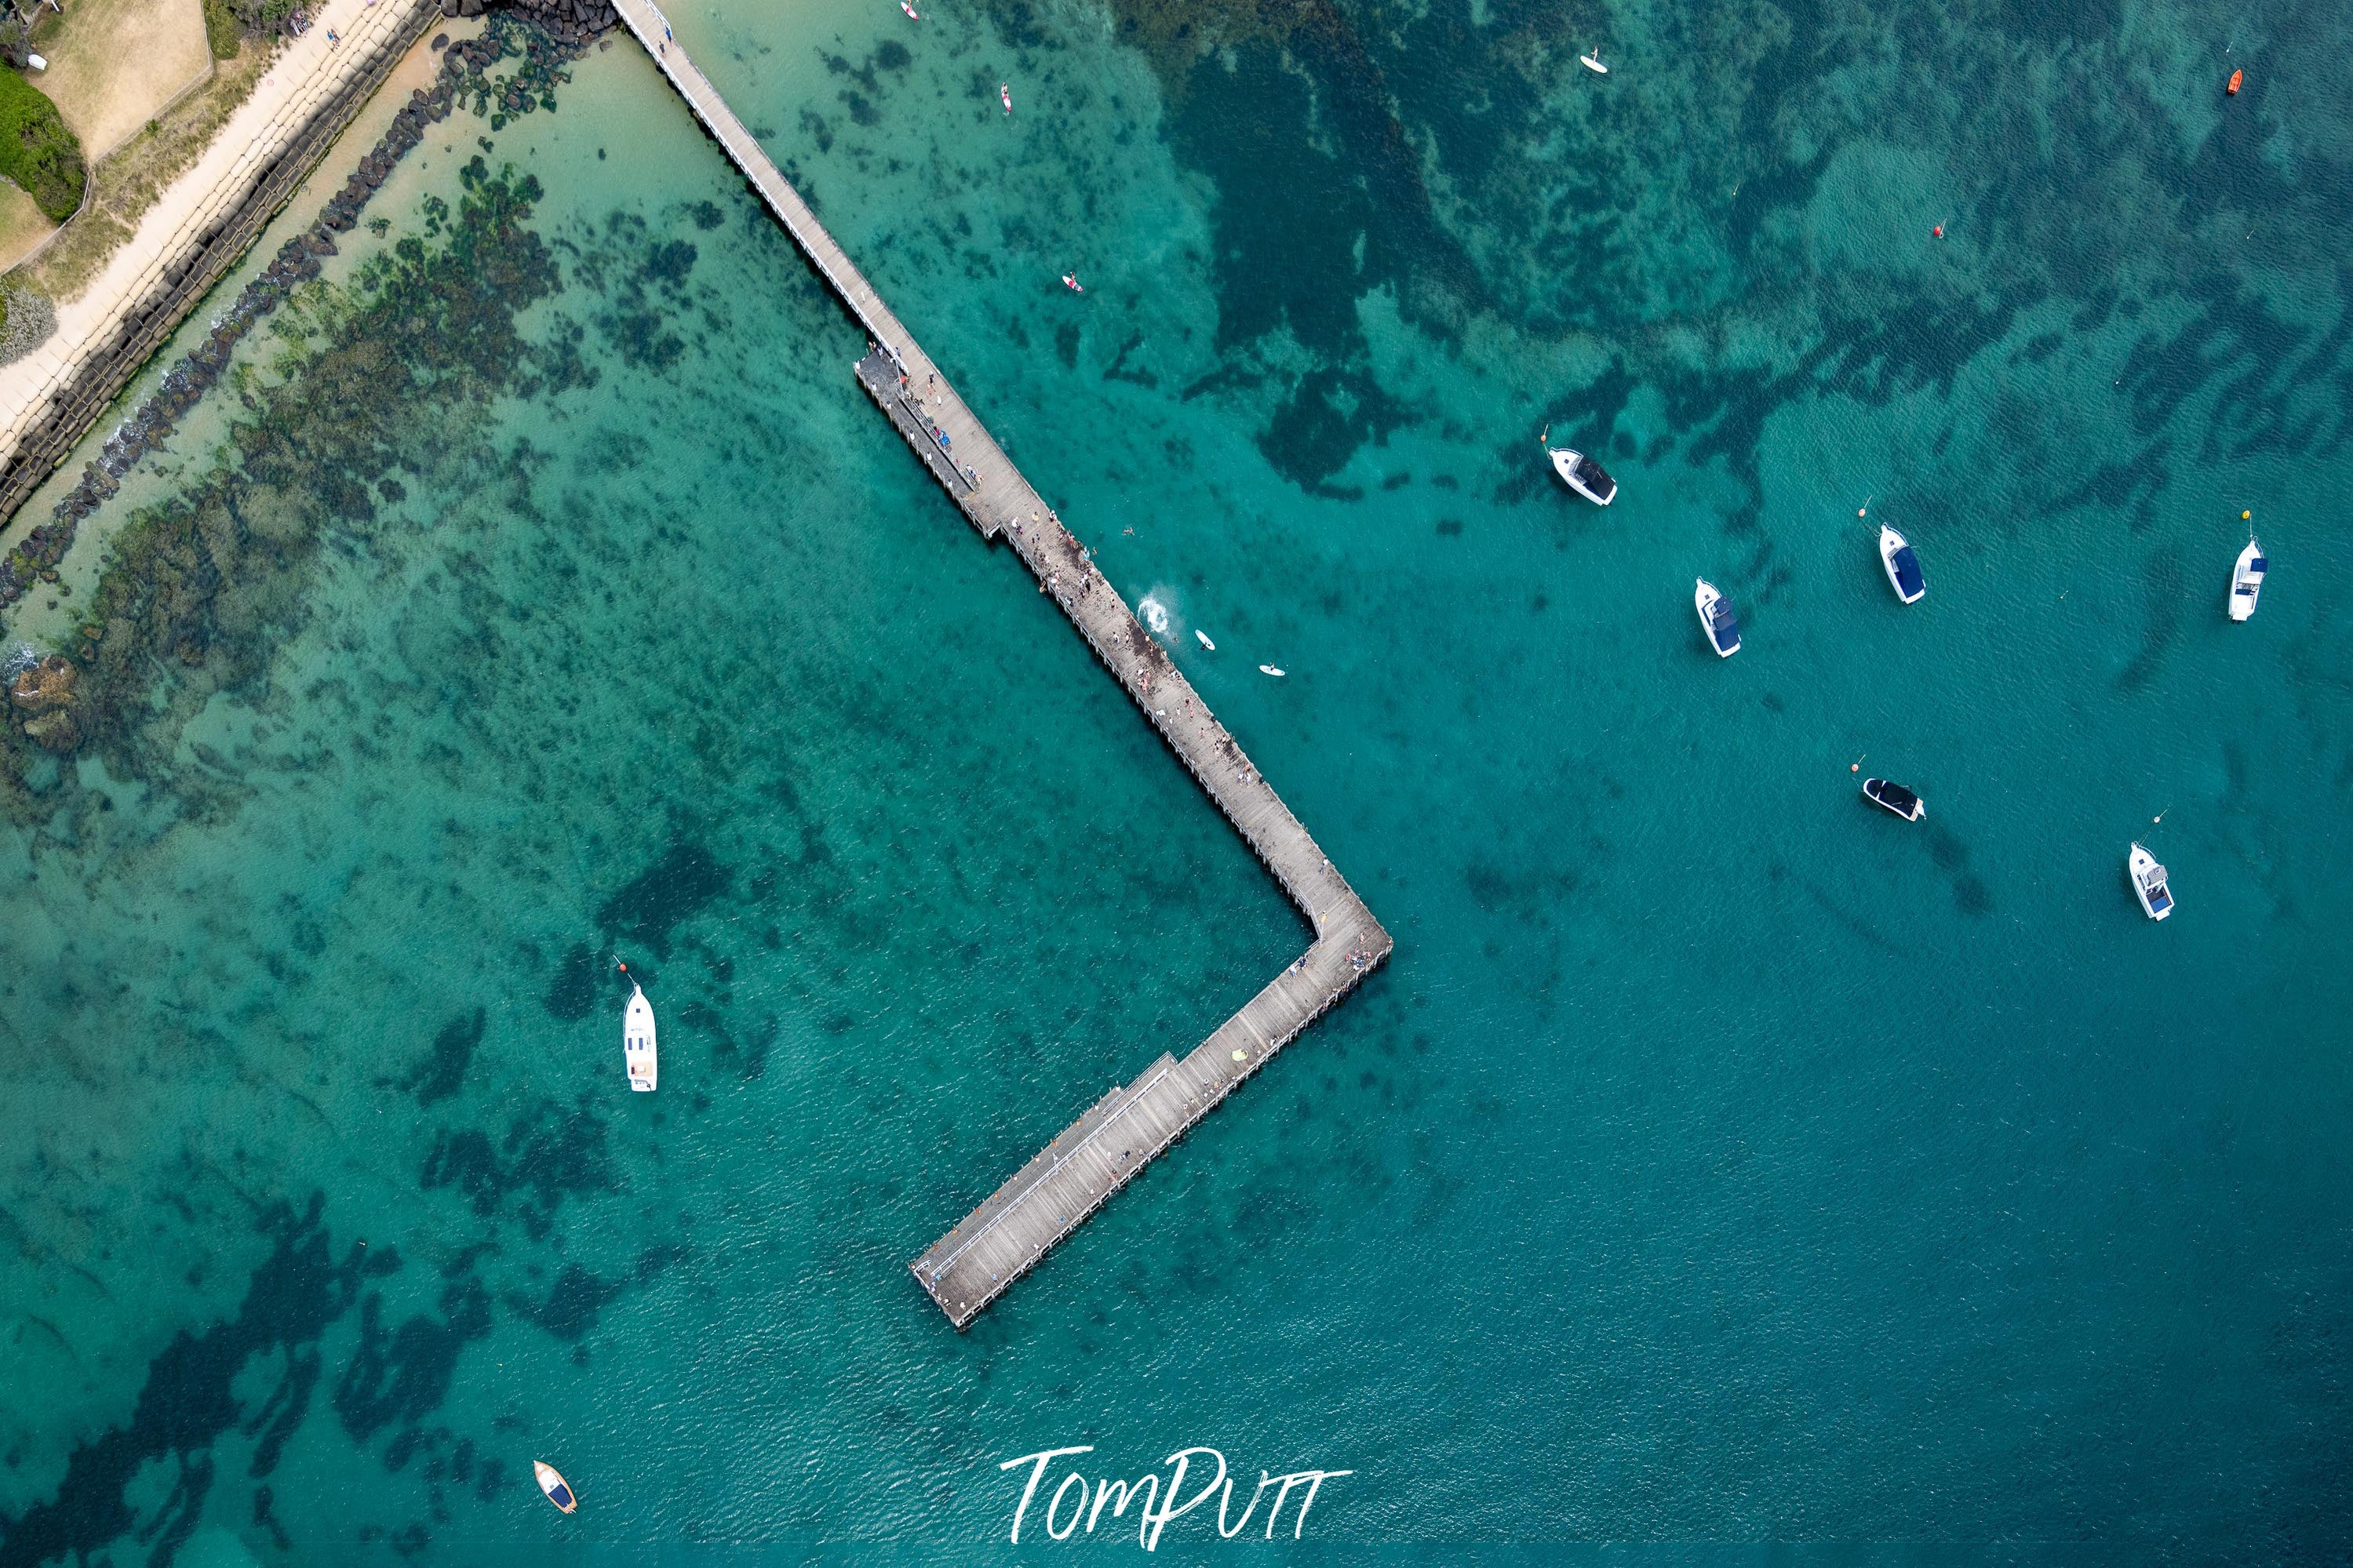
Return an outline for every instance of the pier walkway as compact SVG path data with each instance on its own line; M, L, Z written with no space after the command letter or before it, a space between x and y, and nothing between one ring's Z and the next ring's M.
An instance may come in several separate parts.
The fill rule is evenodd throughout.
M960 1330L1161 1152L1349 991L1392 951L1391 938L1100 572L1082 546L1014 465L691 60L649 0L615 0L623 20L865 331L874 347L855 367L860 384L985 539L1007 541L1308 920L1315 936L1306 952L1187 1056L1164 1055L1132 1082L1109 1092L910 1266L924 1289Z

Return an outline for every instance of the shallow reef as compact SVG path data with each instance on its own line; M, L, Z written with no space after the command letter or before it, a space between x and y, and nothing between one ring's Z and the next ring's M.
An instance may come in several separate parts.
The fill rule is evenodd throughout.
M339 289L321 281L321 258L333 254L400 159L421 143L427 127L462 108L502 126L508 115L551 110L590 33L499 13L478 37L446 47L436 84L417 90L308 228L285 242L266 268L231 299L209 332L124 419L53 513L0 562L0 605L52 583L80 524L116 494L132 466L164 445L198 402L229 380L247 405L209 472L169 500L134 513L109 543L99 585L69 639L33 668L37 685L17 697L0 753L0 808L18 815L34 807L20 784L37 749L64 754L95 744L121 773L143 772L128 741L142 724L193 710L210 691L250 679L300 611L301 569L326 529L364 523L406 492L394 470L425 464L462 438L466 412L500 395L527 395L594 374L559 347L544 354L516 338L516 313L561 289L557 263L528 223L538 184L475 158L462 172L459 210L431 199L425 238L404 237ZM234 366L235 353L253 330L292 303L302 321L269 385ZM26 673L24 655L5 674Z

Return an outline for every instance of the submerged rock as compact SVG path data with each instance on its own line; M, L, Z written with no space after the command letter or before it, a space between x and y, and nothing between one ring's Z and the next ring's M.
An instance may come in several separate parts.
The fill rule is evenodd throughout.
M72 714L64 709L58 709L27 721L23 727L25 734L46 751L60 755L71 752L79 745L82 737Z

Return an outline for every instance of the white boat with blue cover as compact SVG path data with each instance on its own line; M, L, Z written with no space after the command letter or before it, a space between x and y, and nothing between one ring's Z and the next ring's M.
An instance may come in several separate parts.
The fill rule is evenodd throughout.
M1925 581L1915 552L1904 536L1883 523L1880 531L1879 550L1887 576L1900 602L1907 605L1915 604L1925 595Z
M2158 921L2166 920L2173 910L2166 869L2144 846L2136 841L2130 845L2127 864L2128 876L2139 902L2149 918Z
M1719 657L1729 657L1739 650L1741 644L1736 616L1731 605L1713 584L1704 578L1696 579L1695 607L1711 646Z
M1618 488L1616 481L1592 458L1571 448L1547 448L1548 456L1556 473L1571 489L1599 505L1607 506L1613 500Z
M2255 610L2260 591L2267 571L2267 562L2258 542L2251 533L2250 540L2238 557L2234 568L2229 604L2230 618L2235 622L2242 622L2250 618Z

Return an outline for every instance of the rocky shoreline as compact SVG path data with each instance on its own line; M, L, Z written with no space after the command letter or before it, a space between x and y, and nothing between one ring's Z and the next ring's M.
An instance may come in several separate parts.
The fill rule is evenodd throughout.
M183 357L112 434L47 522L35 527L0 563L0 605L13 605L59 578L57 567L73 542L79 524L114 495L132 467L174 434L182 419L227 371L238 343L301 285L320 276L322 258L338 253L337 236L350 232L400 160L422 142L427 128L464 108L502 128L511 117L555 109L554 88L571 79L565 68L617 17L610 8L576 0L530 0L495 14L479 37L449 45L445 34L433 41L444 58L432 87L417 90L309 226L282 244L265 269L238 292L199 346ZM79 666L97 659L107 625L84 623L65 650L36 659L25 652L10 662L12 716L22 737L57 755L79 747L90 729L77 719ZM479 14L482 0L441 0L446 14L470 5ZM512 71L498 74L496 68L509 60L521 62Z

